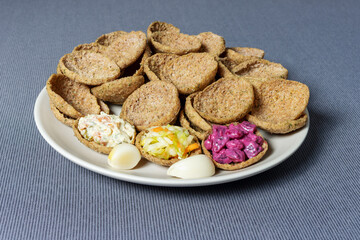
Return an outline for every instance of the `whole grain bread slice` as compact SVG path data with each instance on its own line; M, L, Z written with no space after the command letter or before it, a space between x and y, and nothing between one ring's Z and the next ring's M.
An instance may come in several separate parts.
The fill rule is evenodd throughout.
M296 81L280 79L273 79L273 80L264 82L260 85L258 97L258 106L252 109L251 114L252 115L267 122L277 123L289 120L294 120L298 118L302 115L306 108L308 103L310 94L309 89L305 84Z
M161 71L168 61L169 61L175 58L179 57L179 56L175 54L165 53L157 53L148 58L145 62L144 67L144 71L149 79L149 80L153 81L156 80L160 80L161 76L160 75Z
M133 31L128 33L119 35L117 38L111 39L112 41L109 39L109 45L106 46L105 54L115 61L118 66L122 69L124 69L134 63L137 59L141 57L147 46L146 39L146 34L141 31Z
M76 119L72 118L68 116L67 116L61 112L55 106L50 99L50 108L53 114L57 120L70 127L76 122Z
M205 53L190 53L173 59L167 62L161 70L161 80L173 83L177 88L180 94L187 95L202 90L207 86L214 81L217 72L218 64L212 55Z
M75 119L82 116L89 114L100 114L101 109L95 96L90 93L90 88L86 85L76 82L61 74L52 74L47 81L46 85L46 89L48 94L51 101L58 110L62 113L71 118Z
M225 50L225 42L224 38L218 35L211 32L204 32L197 35L201 42L201 47L200 51L202 52L206 52L212 54L216 56L218 56L224 52Z
M129 32L121 31L116 31L112 32L105 34L102 35L96 39L95 43L97 43L104 46L109 46L112 42L122 35L126 34Z
M277 78L281 78L286 79L288 76L288 70L279 63L276 63L272 62L262 59L253 59L246 61L232 68L231 67L231 71L239 76L260 77Z
M151 34L150 41L152 45L155 52L158 53L172 53L182 55L193 52L198 52L201 47L201 41L195 36L180 33L170 32L155 32Z
M191 123L193 125L203 130L204 131L211 131L212 127L205 119L201 117L201 115L197 112L193 106L194 97L195 97L197 93L193 93L186 98L184 109L184 113Z
M143 76L144 74L144 68L146 60L151 56L151 50L149 45L146 45L145 51L144 52L142 56L138 59L131 65L124 69L122 77L137 76Z
M150 81L133 92L125 101L121 109L120 117L134 125L138 131L140 131L152 126L166 125L175 121L180 110L180 101L177 89L173 84L163 81Z
M146 34L140 31L124 32L120 31L118 32L110 33L102 36L98 38L96 42L85 44L81 44L74 48L73 52L85 50L94 52L99 53L113 60L117 64L120 69L124 69L135 63L143 54L146 49L147 44L146 39Z
M180 29L169 23L159 21L155 21L150 24L147 29L147 35L148 41L150 41L152 34L156 32L169 32L180 33Z
M184 110L181 110L179 114L179 121L181 126L186 129L193 135L197 137L197 138L201 140L205 138L207 136L208 132L200 129L195 129L191 124L189 120L184 112Z
M297 130L305 126L308 120L308 115L304 112L299 118L292 120L284 120L280 122L269 122L259 118L250 114L247 115L246 118L248 121L254 124L258 127L270 133L277 134L286 134Z
M122 78L94 87L91 89L91 93L96 97L101 100L115 104L122 105L129 95L132 93L142 85L144 84L144 77L142 76L129 76L131 77L126 77Z
M245 56L250 56L260 58L264 58L265 53L264 50L258 49L259 48L242 47L231 47L233 48L228 48L230 49Z
M252 108L254 100L254 93L252 85L248 81L240 77L234 76L220 79L207 87L196 95L194 99L194 107L201 116L208 121L220 124L224 124L237 121L244 117Z
M70 117L63 113L58 109L56 107L50 100L50 108L55 118L64 124L70 127L75 123L76 119ZM98 103L101 109L104 113L109 114L110 112L110 110L107 104L100 100L98 100Z
M116 63L104 55L100 53L93 51L83 50L79 50L65 55L60 59L59 63L59 67L62 73L71 79L80 83L88 85L99 85L106 82L111 81L119 77L121 73L119 68Z

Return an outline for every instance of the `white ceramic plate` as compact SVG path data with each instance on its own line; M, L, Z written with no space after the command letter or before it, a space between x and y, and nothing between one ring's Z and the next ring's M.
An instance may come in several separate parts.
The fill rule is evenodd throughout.
M34 116L37 127L44 139L59 153L73 162L85 168L103 175L125 181L141 184L161 186L181 187L200 186L219 184L246 178L265 171L281 163L294 153L298 149L305 139L308 132L310 117L305 127L293 133L285 135L272 135L260 130L264 137L269 142L269 150L260 162L243 169L232 171L226 171L218 170L214 176L208 178L196 179L178 179L166 175L167 167L160 166L142 159L136 168L129 170L113 170L107 163L107 155L101 154L94 151L81 144L74 135L72 129L58 121L53 115L50 109L49 100L45 87L40 93L36 101L34 111ZM121 112L121 107L117 106L110 106L111 110L117 114Z

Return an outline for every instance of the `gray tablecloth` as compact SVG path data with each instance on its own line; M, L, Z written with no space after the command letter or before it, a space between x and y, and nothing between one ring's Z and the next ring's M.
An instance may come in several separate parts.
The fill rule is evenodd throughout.
M360 233L359 154L360 85L359 81L360 1L288 1L284 0L264 1L149 1L51 1L38 1L2 0L0 10L0 110L1 114L0 221L0 239L359 239ZM261 48L266 52L266 59L283 64L289 71L289 78L307 84L312 92L308 108L311 118L310 131L304 143L296 153L277 167L253 177L225 184L195 188L175 188L146 186L112 179L82 168L57 153L41 136L36 127L33 116L34 104L47 79L55 70L60 57L69 52L78 44L91 42L102 34L117 30L146 30L147 26L155 20L167 21L180 28L183 33L194 34L209 31L222 35L226 40L227 46L245 46Z

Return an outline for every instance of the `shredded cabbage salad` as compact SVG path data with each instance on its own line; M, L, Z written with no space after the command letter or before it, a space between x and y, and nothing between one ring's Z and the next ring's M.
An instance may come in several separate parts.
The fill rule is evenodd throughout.
M188 130L178 126L166 125L168 126L154 127L150 128L147 133L142 136L140 144L146 152L154 156L167 160L175 157L179 159L185 158L194 150L200 148L199 144L195 142L195 140L193 136L189 134Z

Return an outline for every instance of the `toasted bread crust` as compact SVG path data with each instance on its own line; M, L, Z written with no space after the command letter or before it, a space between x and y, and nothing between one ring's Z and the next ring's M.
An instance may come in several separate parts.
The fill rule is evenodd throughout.
M98 99L98 103L100 107L101 111L107 114L110 114L110 109L108 105L104 102L102 100Z
M113 59L120 68L124 69L134 63L137 59L141 57L145 50L147 45L146 42L146 36L144 32L138 31L133 31L128 33L119 35L118 37L113 39L106 48L106 55Z
M57 74L63 74L60 69L60 67L59 63L58 63L56 71Z
M268 78L250 77L244 77L244 79L251 83L252 87L253 85L254 95L254 104L253 108L255 108L259 107L259 103L260 87L262 83L269 81L270 81L274 78Z
M244 62L252 60L256 60L260 58L254 56L244 55L229 48L226 48L226 49L223 55L222 56L228 60L228 67L232 69L238 65Z
M67 116L61 112L56 108L54 104L50 101L50 108L57 120L70 127L72 127L76 120L76 119ZM107 114L110 114L110 110L108 106L103 101L99 100L98 101L98 102L102 111Z
M153 156L149 154L145 151L144 150L140 143L141 141L141 139L148 130L144 129L146 130L141 131L136 137L135 144L136 146L139 150L142 156L146 159L159 165L166 166L170 166L176 162L180 161L181 159L176 158L172 158L168 160L163 159ZM196 155L202 153L201 148L199 148L192 152L191 152L190 156ZM200 145L200 144L197 138L195 137L194 136L195 141Z
M86 43L78 45L72 50L72 52L81 51L90 51L98 53L105 55L105 46L99 44L94 42L90 43Z

